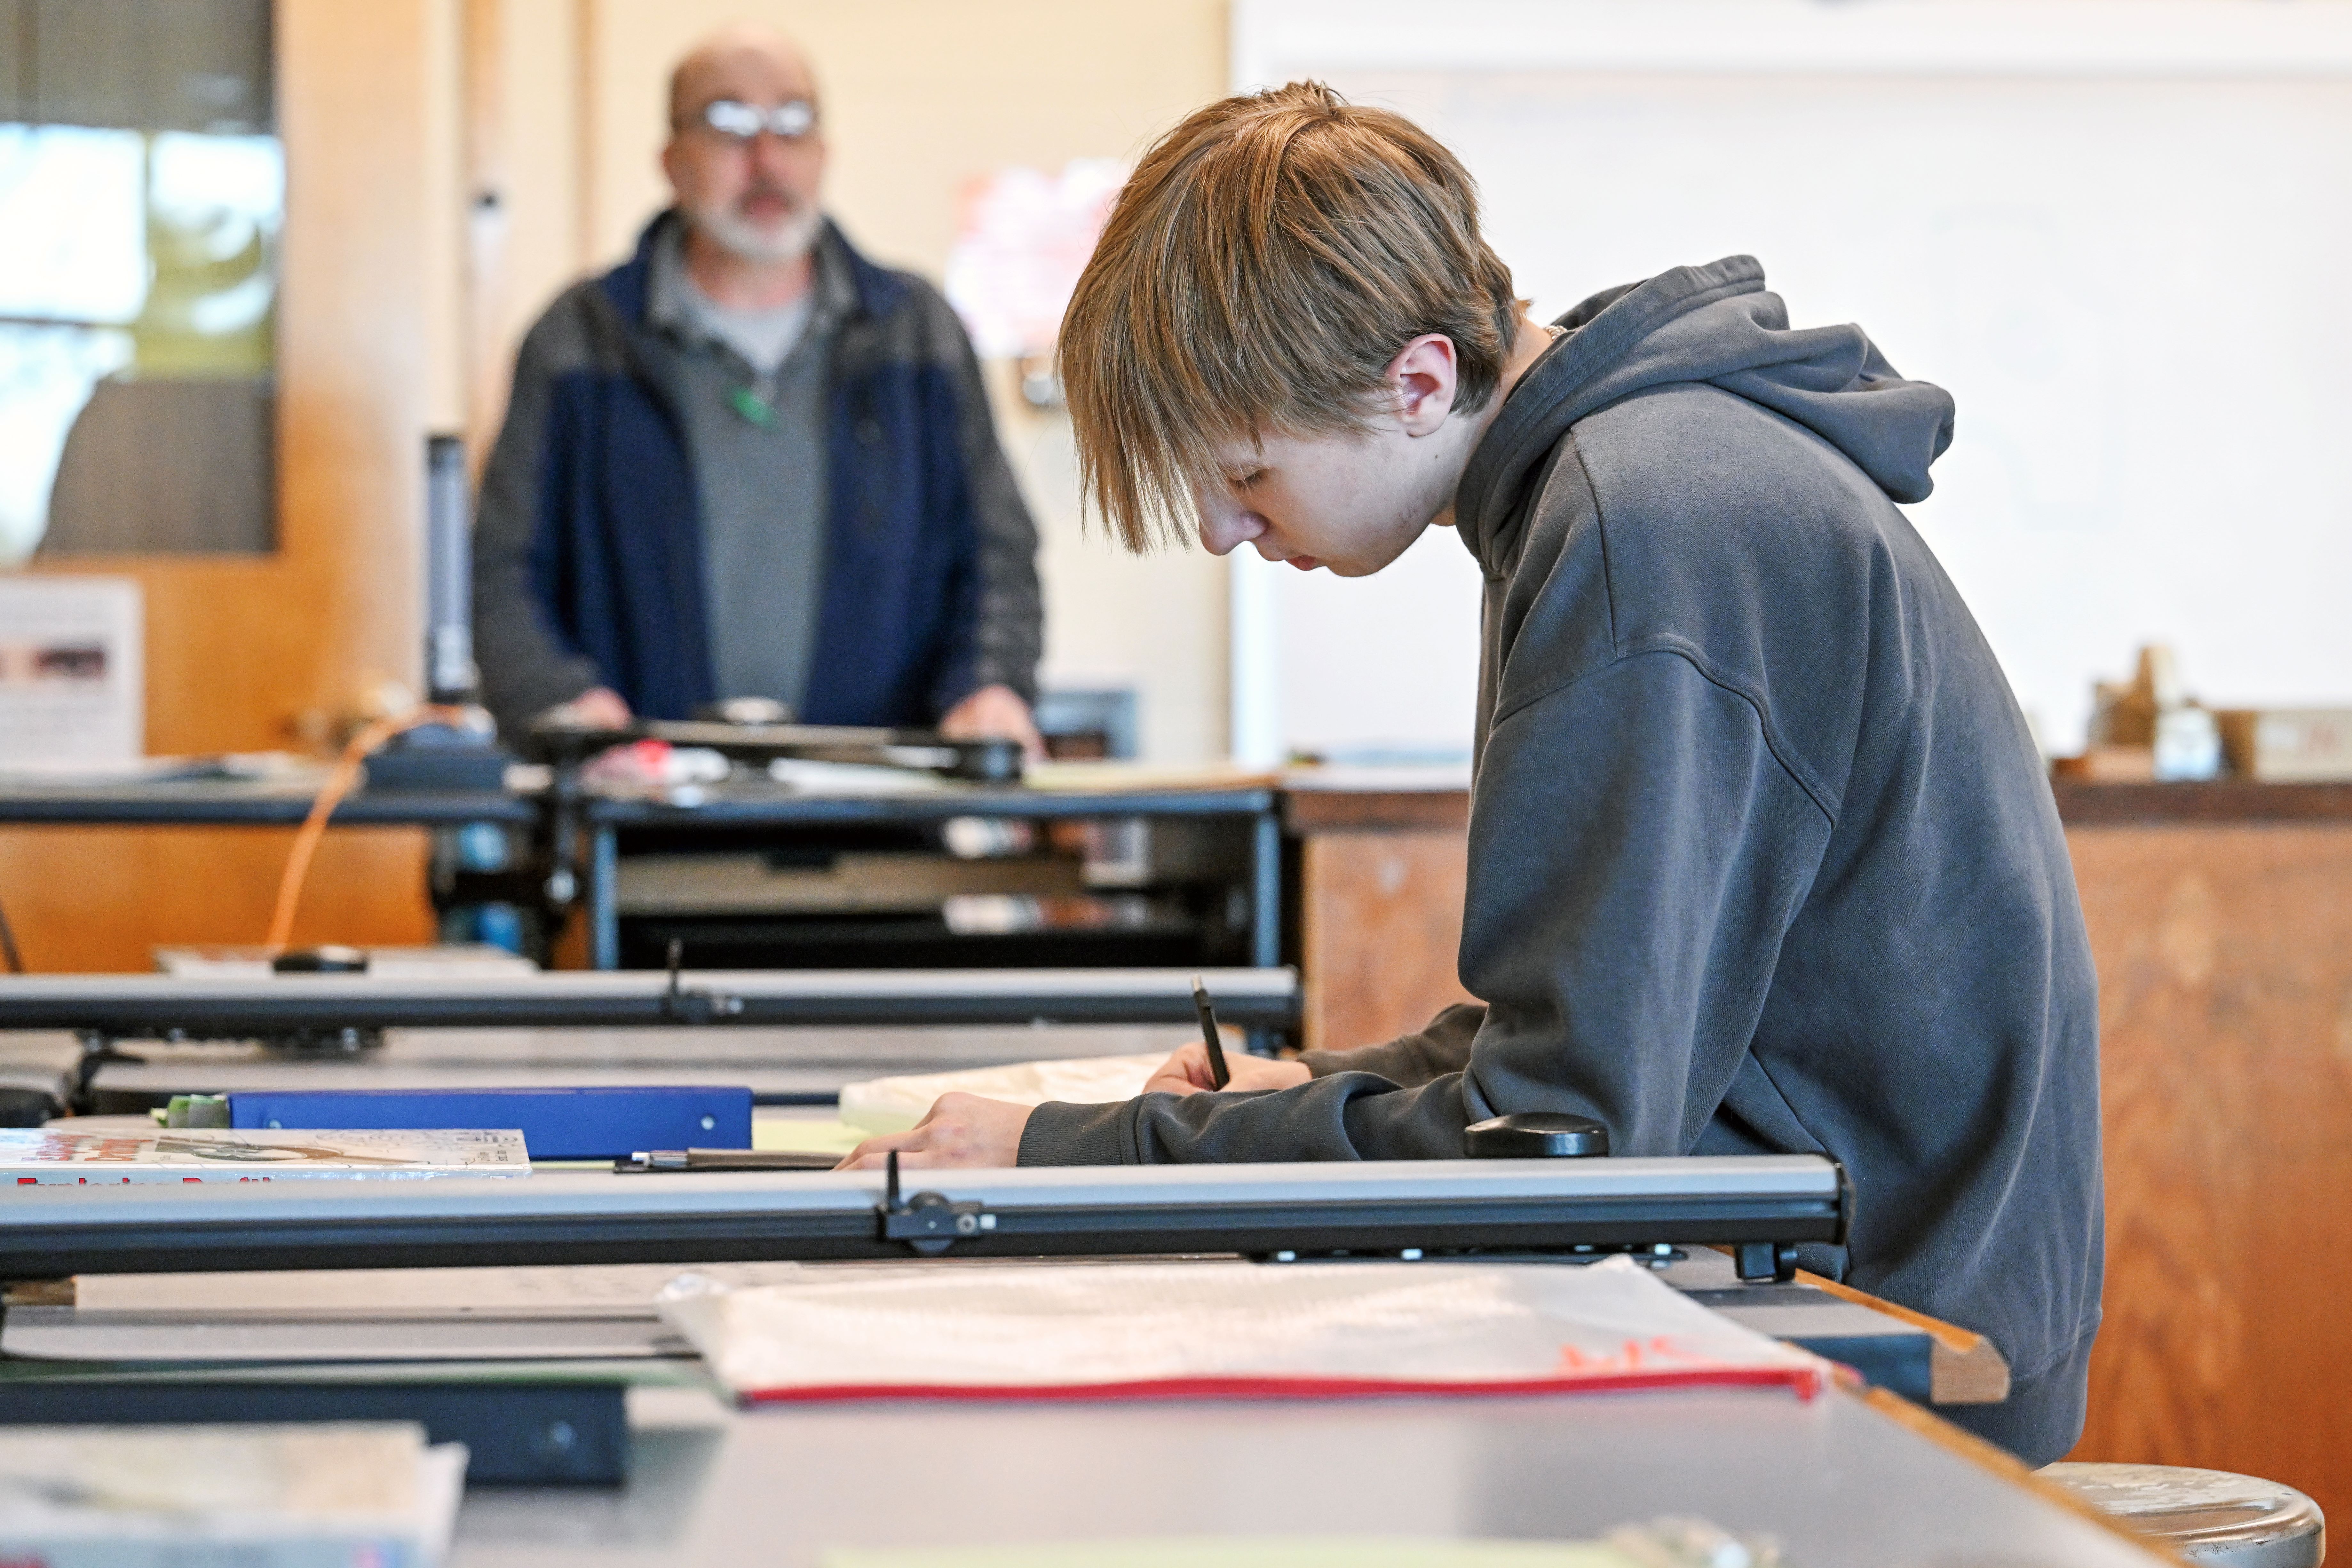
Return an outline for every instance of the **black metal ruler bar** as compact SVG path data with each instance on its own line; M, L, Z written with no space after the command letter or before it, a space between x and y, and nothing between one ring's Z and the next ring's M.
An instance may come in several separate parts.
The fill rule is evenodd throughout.
M0 1209L0 1279L92 1273L645 1262L782 1261L913 1257L1162 1256L1208 1251L1316 1256L1507 1250L1520 1253L1653 1244L1836 1242L1843 1237L1849 1201L1839 1168L1824 1159L1370 1163L1334 1173L1290 1166L1170 1167L1177 1181L1107 1180L1104 1172L911 1172L921 1191L902 1203L864 1176L814 1173L632 1175L562 1173L493 1182L293 1182L176 1186L20 1187Z
M463 979L398 980L363 975L276 975L248 980L111 974L0 976L0 1029L77 1029L116 1037L241 1037L295 1030L429 1027L822 1025L1186 1024L1193 1020L1190 970L688 971L675 979L659 972L570 972ZM1298 1017L1299 990L1296 972L1286 968L1213 970L1208 981L1221 1016L1241 1026L1287 1027Z

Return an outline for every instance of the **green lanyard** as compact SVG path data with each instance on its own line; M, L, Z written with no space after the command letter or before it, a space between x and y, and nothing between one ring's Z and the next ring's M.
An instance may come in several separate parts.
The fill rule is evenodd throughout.
M751 386L735 388L729 395L730 405L745 420L762 428L772 426L776 418L776 412L772 403Z

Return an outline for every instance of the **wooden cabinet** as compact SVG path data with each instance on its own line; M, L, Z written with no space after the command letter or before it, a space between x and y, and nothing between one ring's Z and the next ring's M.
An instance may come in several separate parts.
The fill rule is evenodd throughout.
M1467 793L1458 788L1426 790L1301 786L1286 794L1283 820L1292 845L1297 950L1303 980L1302 1043L1309 1049L1343 1049L1381 1043L1420 1027L1446 1005L1470 999L1456 977L1466 863Z
M2302 1488L2338 1519L2352 1510L2352 786L2226 785L2061 785L2059 794L2099 974L2107 1205L2105 1321L2093 1360L2089 1426L2074 1458L2185 1464L2246 1471Z

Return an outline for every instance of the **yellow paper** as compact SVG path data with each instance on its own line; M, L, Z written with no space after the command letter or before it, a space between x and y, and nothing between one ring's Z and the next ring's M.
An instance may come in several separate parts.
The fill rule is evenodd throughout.
M766 1117L755 1116L752 1131L752 1146L755 1151L846 1154L868 1135L835 1119Z

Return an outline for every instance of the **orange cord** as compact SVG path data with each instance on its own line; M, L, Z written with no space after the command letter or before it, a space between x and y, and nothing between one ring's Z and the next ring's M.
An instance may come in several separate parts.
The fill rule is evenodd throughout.
M427 722L462 722L462 710L441 706L424 706L404 715L375 720L352 737L297 833L281 876L266 947L270 957L282 952L289 941L294 920L310 867L331 816L358 781L366 758L394 735Z

